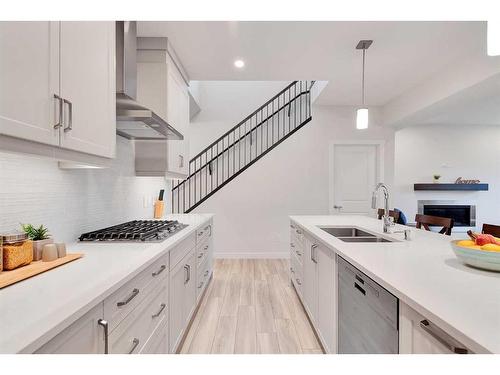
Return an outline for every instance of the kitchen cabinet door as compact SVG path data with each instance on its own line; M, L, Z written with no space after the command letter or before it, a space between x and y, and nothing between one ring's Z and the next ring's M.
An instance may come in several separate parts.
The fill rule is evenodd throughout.
M196 304L196 284L195 251L193 248L170 272L170 293L169 297L170 305L169 315L170 337L170 352L173 353L177 350L183 336L188 323Z
M34 353L39 354L104 354L104 332L103 327L98 324L99 319L103 318L103 303L101 302L86 314L60 333Z
M61 95L64 99L64 122L61 134L61 146L68 149L105 157L115 157L116 127L115 70L115 22L61 22L60 43L60 78Z
M319 245L316 250L318 281L317 291L318 295L317 320L317 328L319 335L327 353L335 353L336 349L336 324L337 320L336 313L335 297L336 293L336 284L335 269L336 265L334 253L326 247Z
M193 248L187 257L186 264L188 267L188 279L185 285L184 298L184 311L185 319L184 326L187 327L193 314L196 307L196 271L196 258L195 251Z
M317 253L317 244L312 241L309 237L306 236L303 257L303 282L302 289L304 306L313 324L316 325L317 319L318 297L318 284L317 261L314 254Z
M400 301L399 330L399 354L454 354L453 348L457 348L459 352L467 351L468 353L472 353L466 347L420 314L407 305ZM428 323L427 327L425 323Z
M189 138L188 134L189 128L189 97L186 85L180 76L170 64L167 75L167 121L184 136L184 140L173 140L169 141L168 150L168 172L174 175L185 176L189 173Z
M0 85L0 134L6 135L51 145L59 145L59 131L56 124L59 120L59 101L53 96L59 94L59 22L0 22L0 70L1 74Z

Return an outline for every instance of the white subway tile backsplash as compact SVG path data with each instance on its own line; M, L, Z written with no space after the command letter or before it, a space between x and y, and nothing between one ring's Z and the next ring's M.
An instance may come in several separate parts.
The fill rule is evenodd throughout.
M166 189L167 183L165 179L160 177L136 177L134 170L134 156L133 143L118 137L117 142L117 155L110 169L85 169L65 170L59 169L57 161L18 154L0 153L0 232L18 229L21 223L43 224L48 227L56 240L68 242L75 240L81 233L138 218L152 217L153 207L143 207L143 195L156 196L161 188Z

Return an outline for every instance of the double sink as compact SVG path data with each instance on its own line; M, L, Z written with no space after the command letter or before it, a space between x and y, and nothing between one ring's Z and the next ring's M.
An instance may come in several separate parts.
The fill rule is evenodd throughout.
M368 232L362 229L354 227L319 227L319 228L342 241L346 242L369 243L377 243L394 242L398 241L388 238L379 236Z

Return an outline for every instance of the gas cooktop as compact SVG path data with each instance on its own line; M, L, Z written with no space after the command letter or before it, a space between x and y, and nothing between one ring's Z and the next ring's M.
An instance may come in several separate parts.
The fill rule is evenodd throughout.
M80 241L133 241L137 242L142 241L162 241L188 226L177 221L165 220L133 220L125 223L102 229L82 234L79 238Z

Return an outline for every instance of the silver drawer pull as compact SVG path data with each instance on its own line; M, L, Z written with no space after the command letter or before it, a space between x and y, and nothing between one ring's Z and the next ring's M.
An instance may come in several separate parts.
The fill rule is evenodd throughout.
M198 234L198 236L202 236L204 233L204 231L199 231Z
M128 354L132 354L135 350L139 344L139 339L135 338L134 338L132 342L133 344L132 348L131 349L128 353Z
M209 272L208 270L206 271L205 271L204 275L205 277L208 276Z
M200 283L198 287L199 290L203 285L205 283L201 282Z
M104 354L109 354L109 335L108 333L109 329L109 325L107 321L103 319L99 319L97 323L104 328Z
M296 277L296 281L299 286L301 286L302 285L299 279L297 278Z
M440 328L436 326L427 320L425 319L420 322L420 327L430 335L454 353L459 354L468 354L469 352L462 344L457 341Z
M117 306L120 307L126 305L132 300L139 294L139 289L135 288L130 295L125 301L121 301L117 303Z
M204 253L200 253L197 258L200 259L203 257Z
M297 250L296 253L298 256L302 256L302 253Z
M290 243L290 245L293 249L295 247L294 243Z
M160 306L160 310L155 314L152 315L152 318L156 318L156 317L160 316L160 315L163 311L165 309L166 305L167 304L163 303Z
M300 235L302 234L302 231L301 231L297 229L296 228L296 233Z
M162 273L166 268L166 265L162 265L158 271L152 273L152 276L155 277Z
M295 226L292 224L290 224L290 227L293 229L295 229Z
M69 116L68 123L66 127L63 128L64 132L67 132L72 130L72 106L73 106L72 102L64 98L63 97L63 102L64 104L68 104L69 112Z
M58 128L62 127L63 121L63 100L59 95L55 94L54 93L54 97L58 102L59 107L58 110L58 114L59 118L57 123L52 127L55 129L60 129Z
M290 269L291 273L295 273L295 272L291 266Z
M207 244L204 248L204 250L208 250L209 246Z

